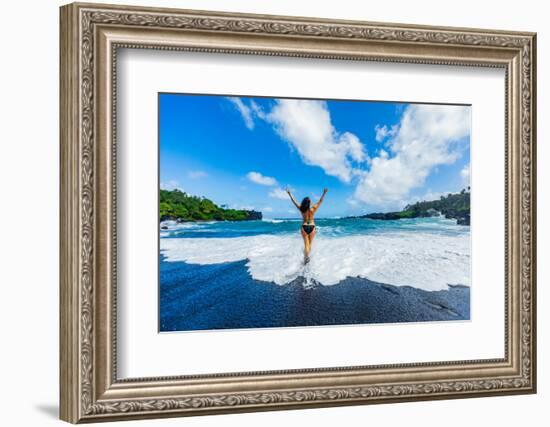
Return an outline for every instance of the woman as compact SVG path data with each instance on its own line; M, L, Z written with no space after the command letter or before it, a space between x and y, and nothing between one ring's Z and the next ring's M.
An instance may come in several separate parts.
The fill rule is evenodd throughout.
M304 260L306 264L309 260L309 256L312 242L316 234L316 230L314 220L314 216L317 210L320 206L328 190L325 188L321 197L317 203L311 208L311 201L309 197L305 197L299 205L291 193L289 189L286 190L292 202L301 213L303 220L301 228L301 232L304 242Z

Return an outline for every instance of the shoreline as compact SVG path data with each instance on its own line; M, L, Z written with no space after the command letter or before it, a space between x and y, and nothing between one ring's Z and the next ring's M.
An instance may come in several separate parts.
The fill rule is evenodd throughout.
M385 324L437 321L470 320L470 287L463 285L449 285L447 290L429 291L409 286L395 286L357 277L348 277L335 285L304 287L304 278L300 277L285 285L251 279L246 267L247 260L206 265L189 264L181 261L166 262L160 254L159 327L160 332L204 330L347 325L360 324Z

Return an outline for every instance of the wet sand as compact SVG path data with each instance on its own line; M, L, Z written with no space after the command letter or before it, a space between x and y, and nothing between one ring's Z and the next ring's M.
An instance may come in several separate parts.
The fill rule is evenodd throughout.
M470 287L455 285L446 290L431 292L407 286L395 286L371 281L366 279L349 277L334 286L323 286L303 287L303 277L283 286L274 283L258 281L251 278L246 268L246 261L207 265L194 265L181 262L164 262L161 255L160 268L160 332L200 330L336 325L408 322L470 320Z

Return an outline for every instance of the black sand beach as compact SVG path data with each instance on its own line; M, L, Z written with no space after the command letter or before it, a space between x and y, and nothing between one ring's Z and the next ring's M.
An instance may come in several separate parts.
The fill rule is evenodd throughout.
M435 321L470 320L470 288L466 286L450 286L448 290L430 292L407 286L395 286L374 282L366 279L349 277L336 285L304 288L302 277L283 287L274 283L256 281L251 278L246 268L246 261L209 265L193 265L182 262L164 262L161 254L160 269L161 280L160 291L160 332L199 330L335 325Z

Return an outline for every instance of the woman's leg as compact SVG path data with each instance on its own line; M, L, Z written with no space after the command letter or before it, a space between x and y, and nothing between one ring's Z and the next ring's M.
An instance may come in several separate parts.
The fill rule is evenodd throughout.
M303 238L304 244L304 257L307 261L308 256L309 258L310 247L310 243L308 235L304 230L305 229L301 228L301 233Z
M309 254L311 250L313 240L316 234L316 227L314 227L312 232L308 235L308 252L307 256L309 257Z

